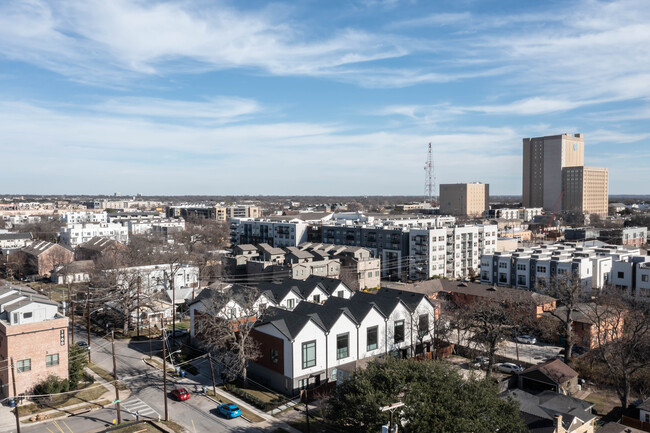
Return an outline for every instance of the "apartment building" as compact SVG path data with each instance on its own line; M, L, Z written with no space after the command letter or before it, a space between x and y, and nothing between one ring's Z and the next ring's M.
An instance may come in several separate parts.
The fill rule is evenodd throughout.
M267 219L237 218L231 219L231 240L234 245L246 244L265 243L275 247L295 247L307 241L307 235L309 224L301 220L293 219L278 221L274 221Z
M101 237L115 240L126 245L129 239L129 232L128 227L125 227L118 223L70 223L65 226L60 228L60 242L65 245L73 249L81 244L89 241L95 237Z
M482 217L489 208L489 185L476 182L474 183L441 184L439 200L440 206L440 213L444 215L449 215L473 218Z
M196 205L180 205L167 207L167 217L182 217L186 219L191 218L210 219L222 222L235 218L261 218L262 215L260 206L250 205L233 205L231 206L219 205L194 204Z
M467 277L471 273L470 269L478 273L480 255L486 252L493 253L497 246L497 225L471 225L447 227L441 226L389 226L385 225L367 226L363 225L351 226L322 225L322 242L343 245L358 246L368 249L374 258L381 258L381 279L402 280L406 279L417 280L427 279L436 276L451 278Z
M0 232L0 248L3 252L3 253L7 250L12 250L24 247L28 245L33 242L32 233L10 233L6 232L4 233Z
M516 220L529 221L533 220L537 216L543 214L543 208L539 207L533 208L509 208L502 207L498 208L493 208L486 211L485 218L491 218L509 220Z
M633 250L615 246L592 247L579 245L575 243L545 244L534 248L519 248L513 251L481 255L481 283L510 287L515 287L533 290L540 284L559 275L578 275L587 289L600 289L613 282L613 274L617 262L639 255L639 249Z
M67 212L63 213L61 217L61 221L66 224L96 223L104 223L109 222L108 215L106 212L80 211L75 211L71 212Z
M528 208L539 207L552 211L560 201L562 194L562 168L584 166L584 134L562 134L558 135L523 139L523 175L522 180L523 206Z
M68 318L58 313L58 304L28 287L5 285L0 288L0 367L0 396L5 397L14 397L13 384L11 377L11 359L13 363L15 377L16 395L30 394L34 386L51 375L64 379L68 379Z
M562 189L564 192L562 199L562 210L569 211L585 214L593 214L604 218L608 216L608 169L600 167L588 167L581 166L577 167L564 167L562 170Z
M610 281L613 286L619 289L623 289L641 297L650 297L650 256L630 255L626 255L613 263L611 273L611 277Z

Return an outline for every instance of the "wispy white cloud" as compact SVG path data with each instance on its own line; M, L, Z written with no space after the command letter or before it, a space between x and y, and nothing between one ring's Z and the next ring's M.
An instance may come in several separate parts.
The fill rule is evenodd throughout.
M184 121L190 120L224 123L243 120L261 112L263 108L257 101L249 99L232 97L219 97L209 98L204 101L188 101L141 97L120 97L111 99L89 107L90 109L100 112L116 114L127 116L153 118L162 118L167 122Z
M198 9L196 2L124 1L74 0L64 3L50 3L38 0L4 2L0 4L0 52L9 58L29 62L82 81L95 82L124 80L136 74L162 74L179 70L190 71L218 70L232 68L257 68L270 74L287 75L317 75L333 68L405 55L410 51L395 37L348 28L340 29L328 37L316 39L295 22L279 20L270 8L254 12L237 10L218 4Z

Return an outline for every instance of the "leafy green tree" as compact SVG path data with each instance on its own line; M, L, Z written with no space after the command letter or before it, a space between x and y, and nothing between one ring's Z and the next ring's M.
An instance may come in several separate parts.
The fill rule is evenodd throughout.
M455 432L492 433L496 431L503 433L527 432L516 402L500 398L495 384L489 380L465 379L449 365L436 361L390 360L384 361L373 361L364 369L358 369L351 378L339 385L330 401L330 410L327 417L330 422L343 431L356 433L381 431L381 427L389 422L389 412L381 412L380 407L402 401L406 405L395 410L395 422L403 425L403 432Z
M70 388L76 389L83 375L84 370L88 363L88 358L86 350L76 344L69 345L69 378Z

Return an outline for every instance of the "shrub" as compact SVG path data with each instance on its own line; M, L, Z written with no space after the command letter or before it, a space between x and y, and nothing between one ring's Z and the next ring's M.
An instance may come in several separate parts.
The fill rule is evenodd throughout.
M34 395L43 395L56 394L69 391L70 385L68 379L61 379L58 377L53 375L49 375L45 380L41 382L34 386L33 391Z

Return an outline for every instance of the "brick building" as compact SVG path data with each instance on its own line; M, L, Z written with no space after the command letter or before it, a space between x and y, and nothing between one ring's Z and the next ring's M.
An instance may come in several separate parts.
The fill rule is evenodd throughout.
M34 386L51 375L64 379L68 379L68 318L58 313L58 304L41 295L29 288L7 285L0 288L0 395L4 397L13 396L13 383L11 377L11 358L14 364L17 395L29 394Z

